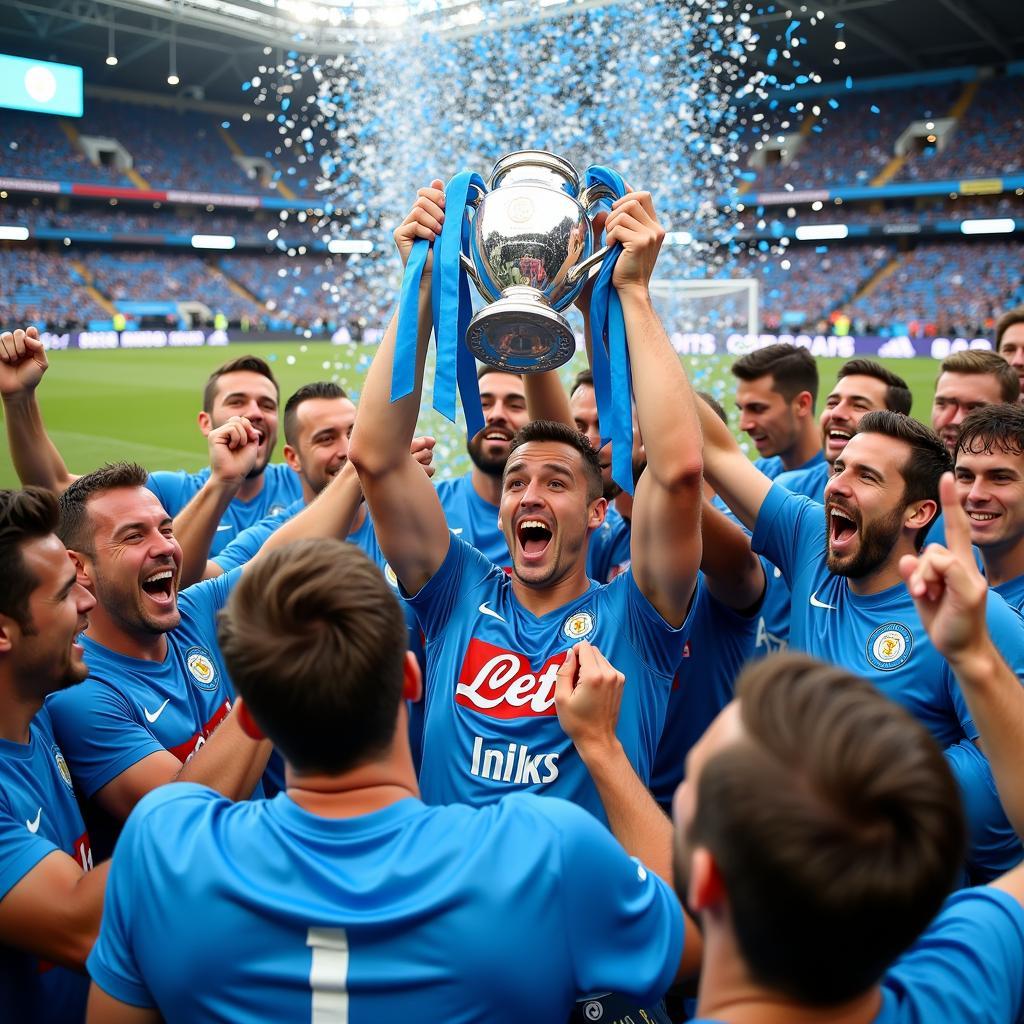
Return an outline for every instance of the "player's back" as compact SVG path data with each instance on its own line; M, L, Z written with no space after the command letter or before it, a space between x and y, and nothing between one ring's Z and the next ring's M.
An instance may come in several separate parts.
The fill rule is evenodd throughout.
M205 788L182 784L149 795L132 815L116 850L101 939L90 959L90 971L101 988L124 1001L157 1005L167 1022L346 1019L353 1022L472 1021L563 1024L577 995L621 982L657 998L678 963L680 933L672 925L671 890L633 863L588 814L561 801L518 796L488 808L428 807L410 797L361 818L329 819L306 812L284 794L262 803L234 804ZM594 868L583 854L593 849Z

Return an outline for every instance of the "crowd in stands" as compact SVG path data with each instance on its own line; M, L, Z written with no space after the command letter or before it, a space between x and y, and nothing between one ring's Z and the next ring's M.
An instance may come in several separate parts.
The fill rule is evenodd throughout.
M949 144L941 151L924 151L904 166L898 177L921 180L1001 175L1024 170L1024 156L1021 151L1021 139L1024 135L1024 77L1011 77L983 83L957 126Z
M893 156L896 139L911 122L929 117L945 116L963 86L945 85L916 89L891 90L877 93L847 93L838 98L838 107L832 109L825 98L815 102L821 111L818 132L810 129L790 163L773 164L758 175L757 189L773 189L789 184L799 188L846 184L868 184L885 166Z
M109 315L89 294L80 276L65 256L30 249L0 250L0 324L28 323L46 324L55 330L77 329L86 325L90 319Z
M1024 299L1024 246L1019 243L948 243L926 242L904 255L896 269L868 296L858 300L850 316L867 324L867 333L957 336L979 336L990 331L1000 312Z
M74 146L56 118L39 116L19 111L0 109L0 137L4 140L0 165L5 176L51 180L61 180L112 186L131 186L130 180L114 168L94 165L81 151Z

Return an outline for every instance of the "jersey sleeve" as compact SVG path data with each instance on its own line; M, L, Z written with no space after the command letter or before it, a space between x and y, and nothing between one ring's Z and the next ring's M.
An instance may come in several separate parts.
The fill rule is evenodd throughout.
M189 475L179 471L157 471L149 474L146 486L159 500L167 513L173 518L186 506L192 495L189 485Z
M208 622L212 624L217 612L223 608L242 574L242 568L234 568L221 576L195 584L180 593L179 600L183 613L202 624Z
M244 565L258 553L266 541L287 520L279 515L266 518L242 531L212 559L225 573Z
M83 684L65 691L47 703L57 741L67 761L77 789L86 797L91 797L113 779L145 757L165 749L137 719L123 696L111 687L98 683L93 685Z
M955 1021L959 1024L988 1024L1019 1019L1024 993L1024 908L1008 893L992 888L974 888L954 894L920 939L887 973L882 985L887 997L894 999L902 1011L892 1017L908 1024L931 1024L936 1021Z
M450 535L449 548L444 560L438 569L417 594L410 596L400 584L400 592L414 610L426 638L428 642L443 629L455 610L457 602L465 597L477 585L493 573L497 575L501 571L473 546L454 535Z
M570 803L545 798L545 813L554 818L560 834L563 872L560 886L575 983L580 996L610 991L633 997L645 1004L659 1000L674 980L682 956L684 929L679 901L666 883L628 855L611 834L590 814Z
M0 802L0 900L45 857L59 848L47 838L29 831L25 821L16 819L5 802Z
M161 882L149 873L153 856L150 850L150 836L158 833L159 810L169 801L178 807L195 799L192 791L198 788L184 782L171 787L161 787L145 796L126 821L114 851L106 889L100 933L86 964L90 977L108 995L129 1005L146 1008L154 1007L155 1003L134 954L133 936L137 928L147 926L140 919L148 902L146 888Z
M775 482L762 503L751 539L751 546L756 553L765 555L771 563L779 568L790 587L800 567L808 561L820 562L824 545L825 524L823 506L801 495L791 493Z
M630 569L615 578L607 587L609 596L614 595L621 599L613 602L612 608L624 608L621 623L631 647L641 662L663 676L673 676L678 666L698 602L698 591L704 584L699 576L695 583L694 593L684 622L678 627L674 627L666 621L639 588Z

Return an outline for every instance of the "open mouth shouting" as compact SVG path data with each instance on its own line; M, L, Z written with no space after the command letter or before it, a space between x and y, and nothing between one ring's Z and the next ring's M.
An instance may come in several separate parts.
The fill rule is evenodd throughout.
M553 532L549 524L534 515L519 520L516 526L515 535L522 560L526 564L538 564L542 562L549 548L553 536Z
M847 428L836 426L830 426L825 432L825 443L827 454L833 457L831 461L842 452L846 445L853 435L853 431Z
M482 442L487 443L496 443L507 444L512 440L513 433L505 428L497 427L485 427L481 437Z
M144 594L151 604L161 611L173 610L176 605L176 592L175 569L171 567L162 567L143 578L141 586Z
M856 541L859 531L858 525L854 513L832 502L828 507L828 539L829 549L832 555L839 557L849 554Z

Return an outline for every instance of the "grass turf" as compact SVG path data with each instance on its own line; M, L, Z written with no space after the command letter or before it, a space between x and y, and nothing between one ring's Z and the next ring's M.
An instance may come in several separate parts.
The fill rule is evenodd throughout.
M50 367L38 394L49 433L73 472L85 472L108 460L134 459L150 469L197 469L206 463L206 446L195 422L206 377L214 368L248 350L237 344L229 348L157 350L73 351L50 353ZM251 344L251 351L269 360L281 385L282 400L303 383L321 379L336 379L356 400L376 346L333 346L328 343L272 343ZM420 429L437 437L436 461L439 476L455 475L468 467L463 426L451 424L430 409L429 394L423 404ZM728 372L729 357L685 357L686 368L695 386L715 394L733 415L734 380ZM931 359L881 360L906 379L914 395L913 414L927 422L939 363ZM19 486L6 447L6 430L0 427L4 454L0 459L0 488ZM842 359L819 359L822 389L818 405L830 388ZM563 369L566 382L581 365L576 359Z

